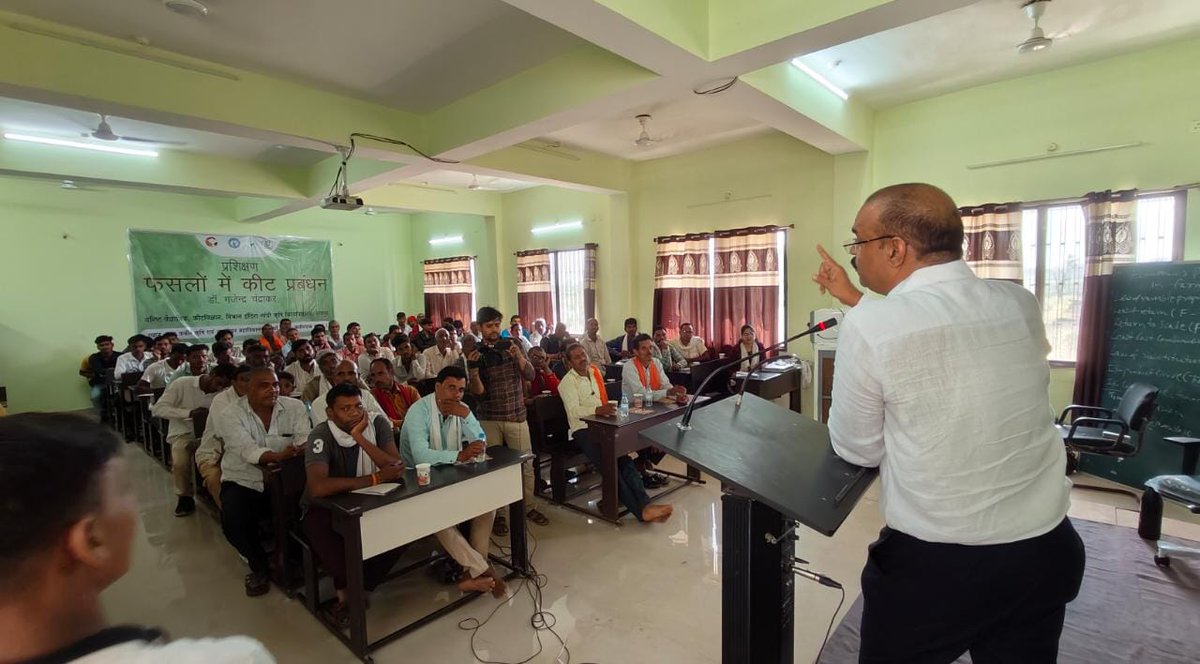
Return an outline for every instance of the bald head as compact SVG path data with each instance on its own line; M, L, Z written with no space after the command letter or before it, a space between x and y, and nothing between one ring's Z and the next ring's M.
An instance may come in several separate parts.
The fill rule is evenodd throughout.
M871 195L864 204L864 208L872 208L877 214L879 229L883 234L897 236L904 239L915 251L917 259L928 263L948 262L962 258L963 226L956 204L946 192L932 185L921 183L905 183L883 188Z

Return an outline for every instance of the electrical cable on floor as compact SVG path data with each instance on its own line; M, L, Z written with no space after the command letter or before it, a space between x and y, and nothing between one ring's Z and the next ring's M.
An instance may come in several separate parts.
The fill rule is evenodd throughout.
M566 645L566 640L554 630L557 620L553 613L543 609L542 589L548 584L548 576L538 573L532 562L538 545L537 537L530 532L529 536L533 542L527 561L528 572L520 575L521 579L518 585L504 601L499 603L482 621L473 617L463 619L458 622L459 629L471 632L469 642L473 658L482 664L526 664L543 653L542 631L548 631L559 641L561 649L555 659L558 664L571 664L570 651ZM510 599L517 597L524 590L533 602L533 612L528 621L533 629L538 646L536 651L525 659L513 662L483 659L478 653L474 642L478 633ZM502 556L508 556L511 562L511 549L492 539L491 544L499 550Z

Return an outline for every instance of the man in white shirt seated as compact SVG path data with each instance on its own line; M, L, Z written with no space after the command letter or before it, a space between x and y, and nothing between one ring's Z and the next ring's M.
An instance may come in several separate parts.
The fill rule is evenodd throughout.
M225 451L221 461L222 481L221 491L222 529L226 538L249 564L251 573L245 579L245 593L251 597L265 594L269 589L269 560L259 536L259 521L270 518L269 502L265 494L261 464L279 462L303 453L303 444L311 428L307 410L301 401L278 397L278 382L274 371L268 367L257 367L249 375L249 389L245 401L229 406L216 418L216 433L224 441Z
M156 417L170 420L166 440L171 446L172 473L178 502L173 513L179 518L194 513L194 454L199 444L194 433L193 419L201 414L206 415L216 393L227 388L233 382L236 372L234 367L224 365L215 367L207 374L197 377L184 377L174 380L151 408L151 413Z
M317 351L315 360L318 370L318 376L309 382L301 392L301 400L308 404L317 400L318 395L324 393L334 384L333 377L340 360L336 351L326 349Z
M386 482L395 482L404 477L405 465L398 452L389 418L368 413L363 405L361 389L352 384L340 384L327 391L324 400L327 420L313 428L307 439L305 458L307 480L305 494L301 501L303 512L301 523L304 533L325 570L333 577L337 600L327 611L335 624L345 627L350 623L346 603L346 563L343 537L333 529L331 513L327 509L311 504L311 499L341 494ZM397 549L370 558L363 563L363 583L369 593L384 579L404 550Z
M233 355L235 347L226 342L217 341L211 346L211 361L215 364L221 364L233 366L239 366L242 361L241 357Z
M688 363L677 348L668 343L666 328L662 326L654 326L653 331L653 343L651 349L652 356L660 361L664 368L669 371L688 367Z
M586 353L580 344L571 344L565 354L570 368L560 381L558 389L568 420L569 436L597 467L601 464L599 444L589 438L587 424L581 419L586 416L613 416L617 408L608 402L603 375L597 367L589 363ZM640 522L666 522L674 511L671 505L652 504L641 476L632 459L624 454L618 461L618 497L627 510Z
M129 351L120 355L114 368L114 376L118 378L128 373L142 373L155 361L152 355L146 352L147 339L144 335L136 334L127 339Z
M371 371L370 367L372 362L377 359L387 359L394 362L395 356L391 349L383 346L379 336L375 333L369 333L363 339L363 351L357 359L360 376L369 376Z
M423 351L424 366L427 377L436 376L445 366L462 364L461 354L453 346L450 332L444 328L438 328L435 333L435 345Z
M694 327L691 323L685 322L679 326L679 337L669 342L677 349L686 361L692 364L699 363L712 358L703 339L694 335Z
M244 402L245 396L249 390L251 367L241 365L234 368L234 378L231 386L215 395L210 406L200 443L194 454L195 464L201 476L203 484L209 495L220 510L221 474L221 459L224 453L224 442L216 432L216 419L226 408L240 401Z
M829 430L834 451L852 464L880 467L885 528L870 549L862 578L861 662L950 662L968 650L976 662L1055 662L1067 603L1076 598L1086 561L1081 541L1067 517L1070 483L1064 476L1066 455L1049 408L1048 344L1037 299L1018 284L979 279L962 259L963 226L955 204L945 192L926 184L903 184L884 188L869 197L854 220L854 240L845 244L863 285L885 298L863 298L842 268L818 246L823 260L814 281L848 308L840 328Z
M547 324L544 318L536 318L532 324L532 329L527 338L532 347L540 346L541 342L545 335L547 330Z
M168 378L185 363L189 346L185 344L174 344L166 357L152 364L148 367L139 381L137 389L144 392L167 388Z
M611 350L606 341L600 336L598 319L591 318L585 323L585 334L580 340L590 363L599 367L611 364L614 360Z
M329 390L338 385L348 384L358 387L362 393L361 398L365 408L371 416L382 416L386 417L386 413L371 393L368 385L360 378L356 364L347 360L342 360L336 366L328 389L322 390L312 402L311 419L314 425L324 422L327 418L326 409L318 407L325 402L326 395Z
M212 349L214 357L217 357L219 363L220 354L215 344L217 342L229 344L231 350L232 364L240 364L244 362L244 357L241 351L240 345L235 342L233 332L227 329L223 329L218 331L214 336L214 345Z
M287 365L285 370L295 378L295 394L299 397L311 381L318 379L320 373L315 358L315 351L309 339L302 338L292 342L292 353L294 357L294 361Z
M451 365L442 369L437 376L434 392L424 397L411 406L406 414L400 437L400 453L409 466L423 463L434 465L469 463L486 452L486 436L476 418L462 401L468 381L463 367ZM464 591L491 592L497 599L505 596L507 587L501 575L497 574L487 559L495 512L489 511L470 520L470 542L454 526L435 533L439 542L449 555L467 570L457 586Z
M395 343L396 353L396 358L394 362L396 377L400 382L415 383L429 377L423 356L417 352L415 347L411 341L406 339Z
M642 400L646 407L650 407L649 402L675 400L683 400L686 396L686 386L672 386L663 366L652 354L653 341L650 336L643 333L636 336L632 344L634 355L622 368L622 389L632 407L638 395L649 396L649 401ZM651 472L653 465L660 463L666 454L652 446L639 450L637 465L642 474L642 481L649 489L665 486L668 482L667 476Z
M258 641L245 637L185 639L167 643L161 631L130 626L109 627L100 599L101 592L128 572L138 520L138 502L124 456L124 444L111 429L86 417L65 414L27 413L0 418L0 561L0 662L75 662L93 664L204 662L215 664L272 664L274 660Z
M167 385L178 378L190 376L195 378L206 374L209 368L208 355L209 346L203 344L195 344L188 347L186 362L180 366L166 378Z

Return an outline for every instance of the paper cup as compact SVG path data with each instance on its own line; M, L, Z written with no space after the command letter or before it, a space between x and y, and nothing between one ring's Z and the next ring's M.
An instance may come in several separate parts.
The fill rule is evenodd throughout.
M431 479L431 464L427 463L422 463L420 464L416 464L417 481L419 486L425 486L429 484Z

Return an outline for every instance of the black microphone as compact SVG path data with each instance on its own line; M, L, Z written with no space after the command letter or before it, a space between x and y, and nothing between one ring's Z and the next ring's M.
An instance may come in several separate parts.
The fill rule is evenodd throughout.
M830 318L778 343L743 358L740 357L720 367L709 374L697 389L682 419L677 425L680 430L685 431L690 430L690 421L698 396L704 393L704 389L711 380L725 369L738 365L742 362L754 359L772 351L785 347L791 342L812 334L823 331L835 326L839 323L836 318ZM745 389L745 379L738 397L738 404L740 407L741 394ZM747 380L755 365L751 364L751 372L747 372Z

